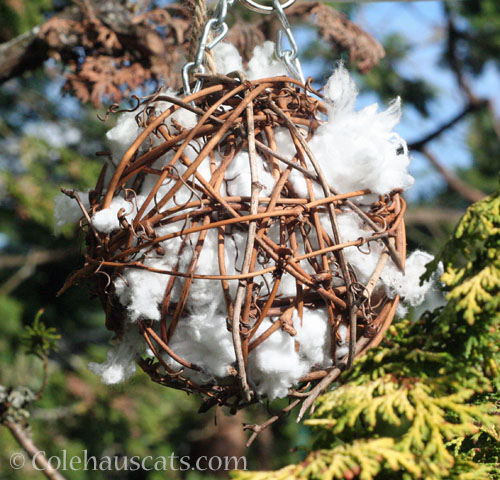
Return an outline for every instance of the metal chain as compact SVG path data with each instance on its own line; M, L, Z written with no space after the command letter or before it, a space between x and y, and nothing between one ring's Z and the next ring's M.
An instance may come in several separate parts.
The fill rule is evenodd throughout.
M229 28L226 22L228 7L232 6L236 0L219 0L212 18L207 21L200 38L194 61L186 63L182 70L184 93L187 96L197 92L201 89L202 83L202 79L197 79L194 88L191 89L190 82L190 77L197 73L203 74L207 72L203 62L207 50L211 50L225 38L228 32ZM298 56L298 48L292 33L291 28L285 13L284 9L293 4L297 0L288 0L282 5L279 0L273 0L273 6L271 7L262 5L253 0L240 0L240 2L252 10L260 13L269 14L276 12L282 27L278 32L276 46L276 55L285 65L289 73L298 80L305 84L304 77ZM289 43L292 49L286 49L284 45L284 40L285 36ZM208 38L212 31L216 35L214 39L208 43Z
M292 33L290 25L283 8L279 0L273 0L273 9L276 13L282 26L277 35L276 50L276 55L286 66L290 74L302 83L306 83L298 56L298 48L294 37ZM283 44L284 36L288 39L291 49L285 49Z
M202 74L206 72L205 66L203 64L204 57L207 50L211 50L226 37L229 28L226 22L228 7L234 4L236 0L220 0L214 12L213 18L209 19L206 23L199 41L198 47L194 61L186 63L182 70L184 92L186 96L198 92L201 88L202 83L201 79L197 79L196 84L192 90L190 86L190 76L196 73ZM209 44L208 39L211 32L214 32L216 36Z

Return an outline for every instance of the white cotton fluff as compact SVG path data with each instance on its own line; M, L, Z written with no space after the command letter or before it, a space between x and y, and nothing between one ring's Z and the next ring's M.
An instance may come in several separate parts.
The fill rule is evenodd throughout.
M278 330L271 335L260 345L249 354L247 368L249 381L259 395L267 395L270 400L287 396L289 388L293 385L297 383L300 378L308 373L307 363L300 361L299 355L295 350L295 340L290 334L282 330ZM264 319L256 334L257 337L268 329L272 324L271 319Z
M296 326L297 334L295 338L299 345L299 353L302 358L302 362L306 364L308 371L313 367L321 367L325 368L331 365L332 362L330 357L331 343L329 335L328 322L328 315L325 308L321 308L316 310L305 308L302 323L299 317L297 311L294 311L294 326Z
M325 86L328 115L308 143L326 176L330 186L340 193L368 188L378 195L410 187L414 180L408 173L409 156L406 144L393 130L401 115L400 100L393 102L385 112L379 112L377 104L355 111L357 88L346 70L339 64ZM286 396L300 378L313 370L332 366L330 329L326 307L314 309L304 308L302 320L294 310L292 318L295 337L280 328L248 355L248 381L258 394L272 399ZM225 381L234 373L235 357L232 335L228 330L226 304L221 282L194 278L191 283L184 312L168 345L182 358L199 366L202 372L183 369L183 375L198 383ZM114 281L115 294L128 313L126 332L132 331L139 319L152 319L154 328L159 332L160 309L171 276L127 267ZM399 295L407 305L415 306L421 302L430 288L429 281L419 286L419 278L431 256L419 250L408 257L405 275L389 260L375 288L391 297ZM107 361L101 365L92 364L90 369L102 376L105 383L117 383L133 374L133 359L145 347L140 338L125 333L121 343L108 352ZM201 238L199 233L190 235L190 239L184 246L179 236L159 243L165 254L150 250L142 261L146 266L165 271L178 267L180 272L188 272L197 243ZM119 228L118 212L123 208L130 224L157 181L157 176L147 175L136 198L129 201L120 196L113 199L110 208L95 213L91 220L98 232L109 233ZM227 196L251 196L249 159L247 150L241 150L229 165L220 192ZM384 246L381 240L360 248L348 247L344 251L358 282L365 284L370 279ZM273 43L267 42L256 48L245 72L250 80L288 74L286 68L275 56ZM139 134L134 113L124 113L107 136L115 165ZM224 239L226 273L233 276L241 271L247 236L241 230L229 228ZM219 275L217 231L211 230L207 234L193 274ZM374 233L356 213L345 212L338 215L341 242L354 241ZM214 49L217 71L224 74L243 69L241 57L232 45L221 43ZM180 110L164 123L168 129L194 128L199 118L191 112ZM283 128L275 128L275 138L280 154L292 159L296 152L289 131ZM262 187L260 196L270 196L275 182L266 163L257 155L259 183ZM183 186L162 208L166 211L197 198L187 186ZM295 297L297 289L295 278L289 274L283 274L277 297ZM303 174L293 170L289 178L291 188L299 195L308 198L309 192ZM340 339L336 346L337 360L348 355L347 327L341 323L338 332ZM170 295L170 303L177 303L188 279L176 277ZM274 275L268 274L254 279L262 295L268 294ZM185 224L181 221L158 228L156 233L160 237L180 231ZM193 162L204 143L200 141L184 150L186 157ZM277 219L271 223L269 238L276 243L280 243L280 227ZM70 216L62 202L56 209L60 226ZM265 332L278 318L265 318L253 339ZM212 177L207 159L198 167L198 173L208 180ZM169 152L155 163L154 168L159 169L171 161L174 152ZM165 352L162 356L171 369L179 370L183 367ZM170 190L173 183L167 180L160 187L156 198L161 198ZM171 106L169 102L158 102L154 105L157 116ZM317 183L312 182L313 196L321 199L325 194ZM229 291L234 300L238 281L229 281ZM332 236L330 223L326 215L319 219ZM299 264L307 273L315 273L308 261ZM355 200L361 205L371 203L373 196ZM186 171L186 167L178 163L175 167L180 176ZM223 160L217 152L213 160L216 166ZM299 254L305 253L305 247L299 237ZM163 140L159 137L152 140L156 146ZM145 210L146 214L154 206L154 200ZM306 158L308 170L314 168ZM175 96L174 92L167 90L166 95ZM317 248L316 241L312 238L312 247Z
M381 278L385 285L388 296L392 298L399 294L403 298L404 302L414 307L420 305L424 300L426 295L431 287L432 283L429 279L420 284L420 278L425 272L427 264L433 260L433 256L423 251L417 250L412 253L406 260L405 273L400 272L392 263L385 268Z
M404 275L389 258L377 285L384 288L389 299L399 295L405 304L415 307L423 302L432 285L432 281L427 281L420 285L420 277L425 271L425 265L432 260L433 256L418 249L407 258ZM369 249L366 244L360 248L353 246L344 249L346 258L355 271L358 281L364 284L368 282L376 266L384 247L381 241L371 241ZM343 242L353 241L370 235L370 231L363 228L363 221L353 213L338 215L338 223ZM407 310L402 304L398 312L399 317L405 315Z
M142 318L154 320L160 320L160 306L170 278L169 275L131 268L124 271L114 282L115 292L121 304L127 308L130 322L135 322ZM147 266L162 270L173 270L177 262L181 241L180 236L161 243L168 254L160 256L152 252L143 263ZM182 228L181 224L176 223L164 227L157 232L161 236L177 231ZM171 296L173 302L178 300L180 288L178 281ZM187 265L185 263L181 266L186 269Z
M344 248L346 259L353 268L359 282L366 284L374 271L380 255L383 249L383 243L379 241L377 242L370 242L370 248L366 245L359 248L355 246ZM338 224L342 242L351 242L371 235L374 231L363 228L363 223L359 216L353 213L346 213L338 216ZM327 223L329 229L328 233L332 236L331 225Z
M280 60L276 58L275 51L275 43L267 41L261 46L257 46L254 48L253 55L248 64L248 68L246 73L248 80L256 80L260 78L265 78L284 75L287 75L287 70L284 64Z
M293 336L281 329L275 332L248 355L248 374L249 380L259 395L265 395L271 400L287 396L289 389L314 368L318 369L331 367L332 363L330 356L331 344L328 328L328 316L325 308L314 310L305 308L302 322L299 317L297 311L294 311L292 321L297 334ZM336 355L338 359L343 358L347 349L346 336L347 330L345 326L340 326L339 331L341 338L341 343L337 346ZM278 318L263 320L256 333L256 337L264 333Z
M414 180L408 173L409 158L405 142L393 129L400 119L401 113L401 103L399 99L393 102L385 112L378 112L378 104L371 105L359 111L354 110L357 91L347 71L341 64L329 80L325 91L328 108L328 121L320 127L309 143L331 186L339 193L343 193L363 189L370 189L373 193L381 195L398 188L407 189L412 185Z
M214 49L214 54L217 73L226 74L237 71L242 71L244 70L241 56L234 45L230 44L226 42L220 42Z
M119 213L123 208L126 217L131 218L135 211L136 210L133 202L125 200L124 198L117 197L112 200L110 207L96 212L92 218L92 225L100 232L106 233L108 234L119 228Z
M73 199L62 193L59 193L54 199L54 218L55 222L54 231L56 235L60 233L62 228L67 224L76 222L82 218L83 213L78 203ZM88 192L77 192L84 207L87 211L90 207L88 196Z
M206 383L211 381L228 377L230 370L236 359L231 332L227 331L226 315L211 311L193 315L187 319L180 322L169 344L175 353L186 360L203 367L204 372L195 372L191 370L185 372L186 376L195 382ZM173 369L178 369L182 366L165 353L164 359Z
M123 112L118 118L115 127L109 130L106 135L107 142L111 151L113 161L117 164L121 159L125 153L139 135L141 130L136 121L136 112Z
M194 127L197 123L197 118L196 114L188 110L182 108L178 108L172 115L170 115L166 122L167 127L170 127L177 123L183 128L190 129ZM163 101L159 101L155 103L156 110L156 114L159 115L164 112L173 105L171 102ZM175 98L180 98L177 93L173 89L169 88L165 90L164 95Z
M135 359L137 355L143 352L145 347L143 337L137 330L130 328L126 328L120 341L108 351L106 361L100 364L91 361L87 367L93 372L101 377L103 383L110 385L120 383L128 379L135 373L136 369Z
M355 104L358 93L358 89L354 81L347 72L341 63L339 63L337 68L328 80L325 86L324 91L329 109L329 116L334 116L344 112L351 112L355 109Z
M338 332L341 338L341 341L336 350L336 355L337 359L342 359L346 357L348 355L349 349L347 337L347 326L343 324L342 323L339 327Z
M138 126L136 117L138 112L123 112L118 118L115 126L107 132L106 137L108 145L110 148L113 161L116 166L119 163L125 153L143 130ZM167 120L167 127L171 127L174 121L185 128L193 128L197 122L196 114L187 110L180 108ZM162 113L170 107L172 103L164 101L160 101L155 104L157 110L157 114ZM169 88L164 91L165 95L176 98L179 98L178 94L173 90Z
M251 184L250 180L251 176L248 151L237 154L229 166L226 172L225 177L227 181L225 188L220 190L225 193L229 196L251 196ZM275 183L271 174L266 170L267 166L260 155L256 155L258 175L258 182L262 185L261 196L270 196Z

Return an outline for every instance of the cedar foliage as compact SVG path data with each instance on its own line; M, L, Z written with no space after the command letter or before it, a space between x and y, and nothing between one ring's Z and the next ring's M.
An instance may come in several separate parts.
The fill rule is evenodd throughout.
M317 438L313 450L302 463L288 466L276 472L235 472L232 477L238 480L282 480L295 478L322 479L427 479L483 480L500 478L500 381L498 369L500 352L500 191L469 207L450 240L428 268L427 277L442 264L445 270L441 278L447 294L447 305L432 312L427 312L416 322L404 321L392 326L390 334L381 347L370 352L356 363L354 369L346 374L337 388L319 398L315 413L306 423L314 429Z

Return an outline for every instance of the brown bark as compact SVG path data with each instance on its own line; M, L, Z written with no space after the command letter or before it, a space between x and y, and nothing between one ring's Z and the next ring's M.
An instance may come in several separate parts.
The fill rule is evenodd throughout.
M9 430L21 447L28 453L29 457L33 460L37 467L45 476L51 480L65 480L65 478L55 469L51 466L47 459L46 455L37 448L30 436L18 423L7 421L2 422Z

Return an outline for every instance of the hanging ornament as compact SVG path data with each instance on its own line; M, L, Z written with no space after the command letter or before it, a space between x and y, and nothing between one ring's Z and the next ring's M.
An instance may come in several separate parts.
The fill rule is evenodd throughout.
M277 15L281 23L274 56L270 42L258 47L246 73L233 46L221 43L228 31L225 15L235 0L220 0L213 16L205 23L193 60L183 68L184 97L167 90L141 100L136 108L123 114L108 136L111 146L111 161L105 165L94 189L87 196L66 192L81 210L87 245L85 265L70 278L64 288L83 278L91 277L106 313L106 326L116 334L117 343L104 363L90 366L107 383L121 382L135 371L134 361L157 383L204 396L203 411L215 405L226 405L235 410L267 398L291 397L289 409L304 401L301 416L317 396L358 357L380 342L397 311L400 295L413 305L422 301L428 285L419 286L419 279L429 255L418 251L407 260L402 192L414 181L407 173L409 159L405 141L392 131L401 114L398 100L380 114L375 105L355 112L356 87L343 67L339 65L321 93L303 79L297 47L284 11L293 1L268 7L251 0L241 2L255 11ZM57 203L61 223L71 217L71 207L61 199ZM214 64L220 71L207 73L206 52L215 53Z

